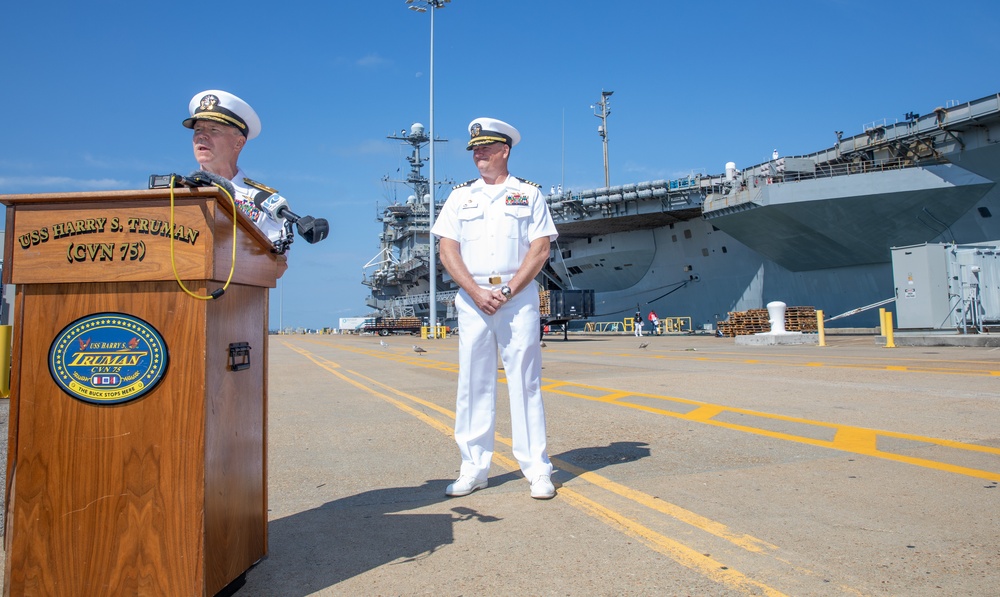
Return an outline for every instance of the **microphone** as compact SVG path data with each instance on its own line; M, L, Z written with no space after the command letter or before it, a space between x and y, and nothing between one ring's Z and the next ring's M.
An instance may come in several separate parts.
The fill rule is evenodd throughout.
M179 174L170 174L160 175L155 174L150 175L148 189L166 188L170 188L172 185L176 187L183 187L196 188L202 185L188 177L183 176Z
M300 216L289 210L287 199L276 193L261 197L259 193L254 199L255 205L275 221L286 220L291 223L295 224L299 235L309 243L313 244L322 240L328 236L329 226L325 218L314 218L310 216Z
M231 181L215 174L202 170L198 170L191 173L187 178L195 183L199 186L210 186L217 185L223 188L234 198L236 193Z
M258 193L253 200L256 206L267 214L273 221L279 221L286 218L285 212L291 213L289 209L287 200L279 194L275 193L262 197L263 193ZM287 218L294 223L299 219L292 214L293 218Z

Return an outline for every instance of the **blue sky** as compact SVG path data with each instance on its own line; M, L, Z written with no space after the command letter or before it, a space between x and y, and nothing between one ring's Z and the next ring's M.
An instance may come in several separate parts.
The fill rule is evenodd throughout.
M776 147L783 156L808 153L833 146L835 130L857 135L866 123L901 120L906 112L926 113L953 100L963 102L1000 92L998 18L994 2L815 0L807 2L601 2L589 0L455 0L435 15L435 133L448 141L436 150L436 178L462 182L477 175L465 146L469 120L487 115L514 123L524 139L511 155L511 172L544 185L579 190L604 186L603 153L593 108L603 89L612 91L608 134L611 184L721 173L729 160L741 168L767 160ZM296 212L329 219L331 238L312 246L297 238L288 271L272 295L271 326L335 327L340 317L365 315L362 266L378 252L378 208L408 195L408 188L387 186L381 179L406 169L407 147L385 136L428 120L430 16L406 10L404 0L360 0L353 2L244 2L42 1L8 3L0 20L0 115L0 194L146 188L149 174L194 171L190 131L181 126L191 96L207 88L225 89L247 100L263 119L262 133L244 149L239 163L251 177L280 190Z

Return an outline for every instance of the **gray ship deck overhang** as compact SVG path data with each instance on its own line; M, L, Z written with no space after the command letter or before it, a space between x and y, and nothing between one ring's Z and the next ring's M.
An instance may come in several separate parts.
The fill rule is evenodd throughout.
M791 271L803 271L863 264L890 262L890 247L925 242L949 235L949 226L994 188L994 182L950 164L925 168L913 168L870 174L771 185L758 190L758 199L705 213L705 217L721 230Z

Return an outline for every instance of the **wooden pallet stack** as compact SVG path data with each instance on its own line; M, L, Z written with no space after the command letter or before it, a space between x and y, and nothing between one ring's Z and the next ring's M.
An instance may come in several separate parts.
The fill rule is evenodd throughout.
M392 320L397 326L404 327L419 327L423 324L419 317L411 317L402 317Z
M541 317L547 316L551 314L551 305L550 290L543 290L539 292L539 299L540 303L539 308Z
M752 309L741 312L729 312L727 320L716 324L721 335L729 337L767 332L771 331L767 309ZM817 332L816 312L814 307L787 307L785 313L785 330L789 332Z

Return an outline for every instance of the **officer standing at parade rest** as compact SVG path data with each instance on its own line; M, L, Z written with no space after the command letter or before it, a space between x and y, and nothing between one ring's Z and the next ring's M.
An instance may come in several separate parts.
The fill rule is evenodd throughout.
M439 238L440 261L460 288L455 298L459 331L459 365L455 433L462 460L459 478L445 489L448 496L463 496L486 487L494 446L498 350L505 370L510 401L513 453L530 485L531 498L548 499L556 495L551 479L552 465L548 457L544 409L540 388L541 364L539 297L534 280L549 257L550 243L558 234L538 185L508 174L508 161L512 147L520 141L520 134L512 125L492 118L478 118L469 124L470 140L467 147L481 176L453 189L431 231Z
M261 122L254 109L242 99L228 92L219 90L207 90L195 95L189 103L190 117L183 121L183 126L193 130L193 149L195 157L202 170L229 180L235 189L234 199L238 208L245 213L272 242L277 242L284 237L283 221L259 208L253 200L258 196L265 197L278 194L275 190L249 179L238 165L238 158L246 143L261 132Z

